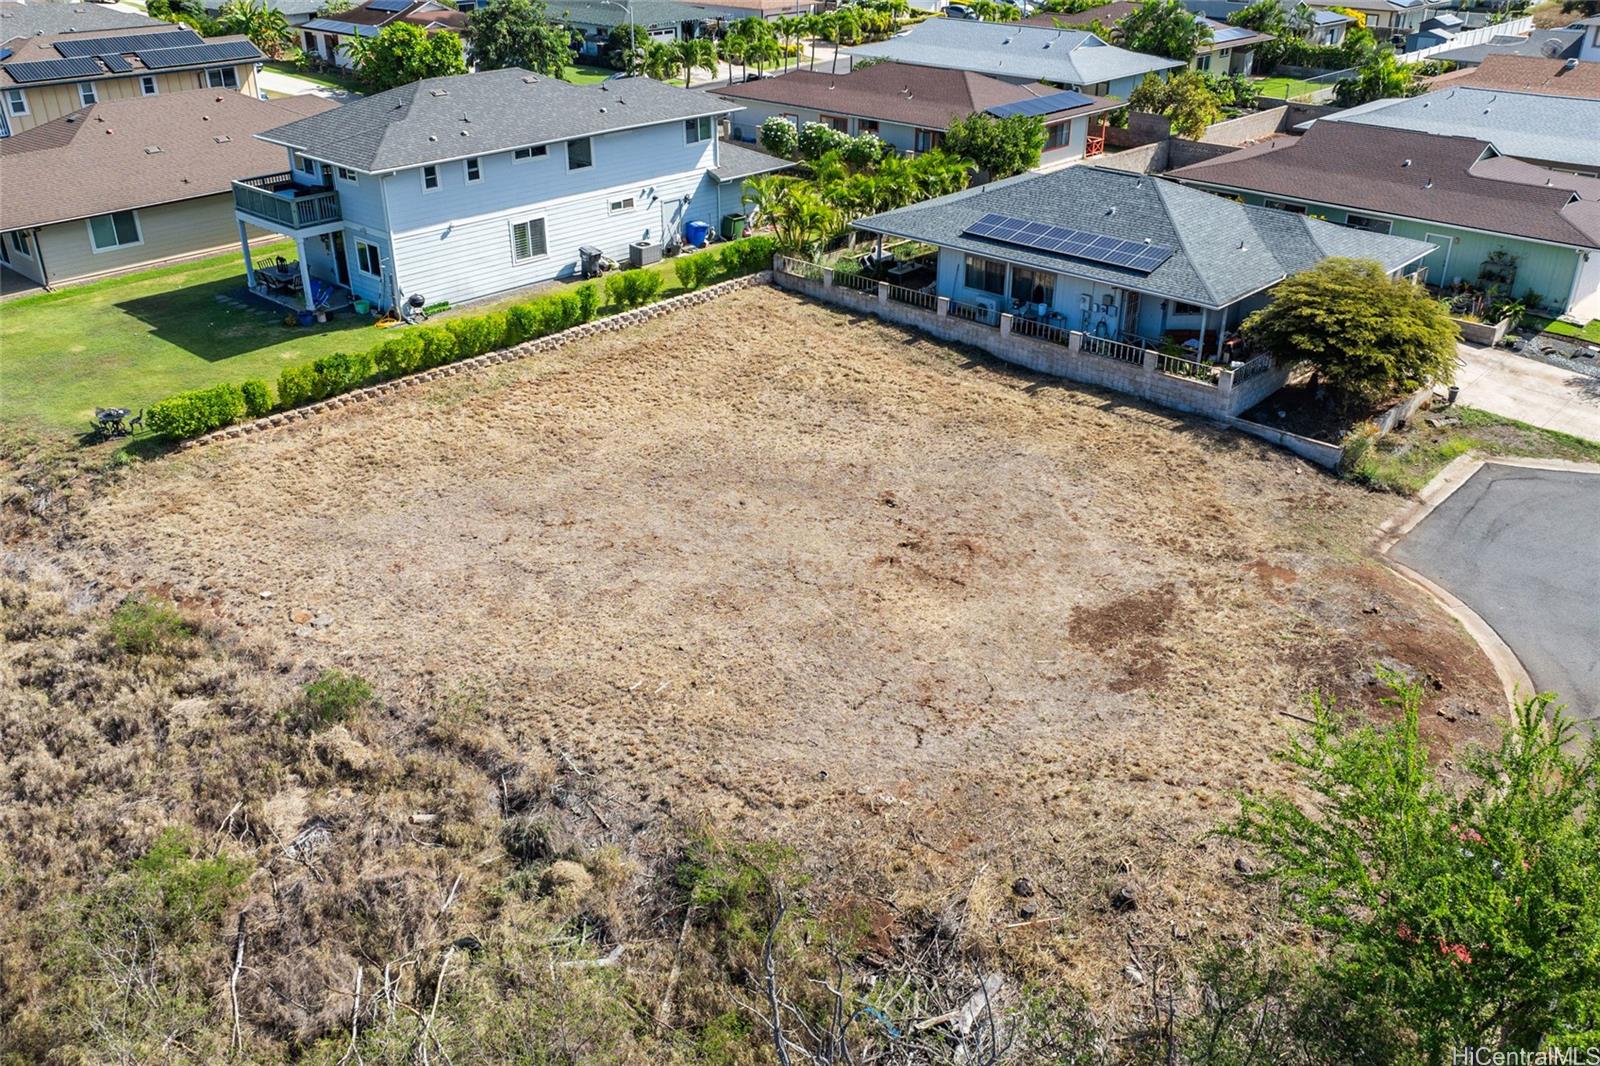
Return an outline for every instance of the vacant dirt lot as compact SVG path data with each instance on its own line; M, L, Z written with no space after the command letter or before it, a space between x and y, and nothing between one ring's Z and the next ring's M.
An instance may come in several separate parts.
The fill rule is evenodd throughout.
M765 288L554 354L410 391L383 403L140 467L93 505L71 556L112 586L155 588L276 642L285 658L358 668L398 702L422 688L477 687L517 744L568 757L607 785L599 816L621 838L668 816L703 815L746 835L783 837L894 905L969 894L969 909L1022 873L1046 887L1045 913L1072 919L1013 931L1086 981L1112 980L1126 959L1122 922L1165 942L1169 925L1252 923L1228 850L1199 836L1235 810L1229 791L1281 782L1272 757L1313 687L1367 701L1374 663L1387 662L1438 679L1429 729L1454 741L1481 730L1500 699L1493 673L1457 628L1369 557L1365 540L1395 499L1349 487L1263 445L1112 397L1019 373ZM1123 883L1142 892L1133 917L1110 915L1104 893Z

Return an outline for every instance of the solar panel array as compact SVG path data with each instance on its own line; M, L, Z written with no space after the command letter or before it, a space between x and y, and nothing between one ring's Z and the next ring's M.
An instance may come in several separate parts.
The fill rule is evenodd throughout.
M1093 103L1092 99L1082 94L1072 91L1063 91L994 106L987 108L986 112L999 118L1013 115L1043 115L1080 107Z
M123 56L115 54L107 54L98 57L108 70L113 73L124 73L129 72L133 69L131 64Z
M129 34L99 37L90 39L59 41L54 46L59 55L69 58L129 53L142 50L170 48L203 43L203 38L190 29L177 30L135 35Z
M997 213L987 213L963 233L1043 251L1130 269L1147 274L1161 266L1174 252L1170 247L1021 219Z
M147 69L159 69L219 62L259 58L261 54L254 45L245 41L200 44L153 50L141 50L135 53Z
M411 6L417 0L372 0L366 6L374 10L389 12L403 11Z
M4 68L14 81L22 83L94 76L103 72L94 58L79 58L10 63Z

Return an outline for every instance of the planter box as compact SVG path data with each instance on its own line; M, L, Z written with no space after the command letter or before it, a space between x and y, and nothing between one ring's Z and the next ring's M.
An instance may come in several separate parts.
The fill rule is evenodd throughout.
M1503 340L1511 325L1511 320L1507 318L1495 323L1478 322L1460 319L1452 319L1460 330L1461 341L1482 346L1496 346Z

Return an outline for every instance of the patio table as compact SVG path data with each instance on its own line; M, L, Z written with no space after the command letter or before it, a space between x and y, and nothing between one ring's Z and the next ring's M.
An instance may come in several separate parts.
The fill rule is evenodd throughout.
M131 413L130 409L121 408L95 409L95 420L96 426L101 435L106 438L130 435L130 431L126 427L125 421Z

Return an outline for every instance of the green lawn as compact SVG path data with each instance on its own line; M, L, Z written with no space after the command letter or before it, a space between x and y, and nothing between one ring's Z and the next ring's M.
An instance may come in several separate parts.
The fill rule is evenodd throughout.
M264 69L310 82L324 87L359 92L361 88L353 76L334 73L326 70L313 71L300 68L291 63L280 61L268 61L263 64Z
M238 292L246 286L241 255L233 254L118 277L0 303L0 421L8 428L52 436L87 431L96 406L139 409L176 392L259 377L275 383L282 368L340 351L358 352L376 345L385 335L367 319L346 315L326 324L302 328L282 325L283 315L265 310L247 311L217 300L218 295ZM502 309L537 292L580 284L576 282L552 282L443 313L443 317ZM666 276L662 297L680 294L671 259L649 268ZM256 262L281 254L293 257L293 246L285 244L256 248Z
M1290 100L1309 95L1329 87L1328 83L1322 83L1283 77L1251 78L1264 96Z
M617 71L606 67L582 65L574 65L567 68L563 76L564 80L575 84L584 85L599 83L615 75Z
M1585 327L1558 320L1537 318L1530 315L1525 323L1530 327L1561 336L1584 340L1593 343L1600 343L1600 319L1592 320Z
M172 393L224 381L239 382L255 376L274 380L283 366L343 350L362 350L381 339L369 322L349 317L306 328L284 326L278 314L242 310L217 301L218 295L239 290L245 286L242 257L236 253L16 299L0 305L0 419L10 426L56 433L87 428L95 407L127 406L136 410ZM294 255L292 244L258 248L257 261L279 254Z

